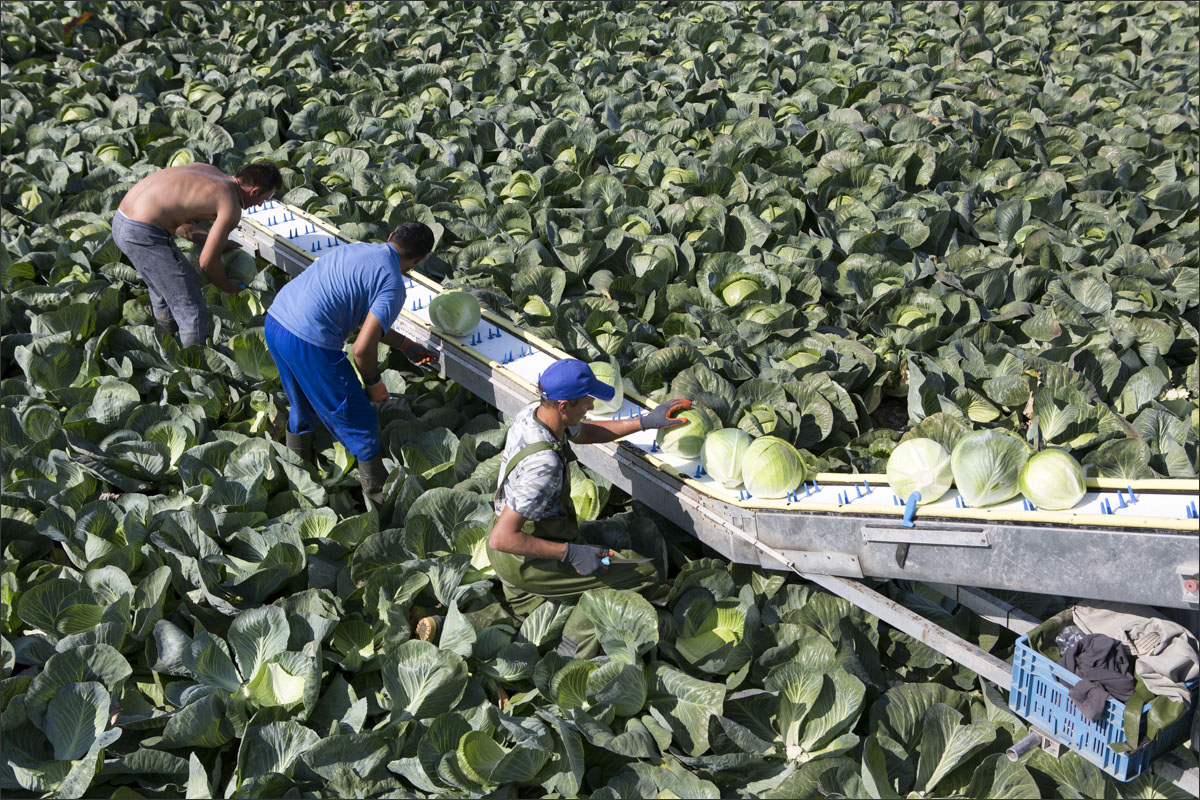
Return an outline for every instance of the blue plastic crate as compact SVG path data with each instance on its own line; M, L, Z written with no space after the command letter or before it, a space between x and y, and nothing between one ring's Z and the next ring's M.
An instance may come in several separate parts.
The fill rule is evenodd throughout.
M1026 636L1020 636L1015 645L1009 703L1014 712L1120 781L1129 781L1145 771L1156 757L1173 749L1188 737L1197 697L1197 682L1191 682L1192 708L1178 720L1160 732L1158 737L1129 752L1115 752L1110 745L1126 741L1124 730L1125 704L1109 697L1101 719L1094 723L1088 720L1069 697L1070 688L1081 679L1075 674L1033 649ZM1140 729L1144 728L1150 705L1143 707Z

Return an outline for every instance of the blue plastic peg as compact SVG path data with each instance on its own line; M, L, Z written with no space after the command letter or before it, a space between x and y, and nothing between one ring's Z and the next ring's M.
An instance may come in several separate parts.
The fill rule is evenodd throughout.
M818 483L816 479L814 477L813 482L814 491L820 491L820 488Z
M812 496L811 495L811 490L808 484L804 482L805 493L806 491L806 497Z
M914 517L916 511L917 505L921 498L920 492L913 491L909 496L905 504L905 508L903 518L901 524L905 527L911 528L915 526Z
M655 439L651 444L650 452L654 453L658 452L659 448Z
M856 483L855 487L858 499L859 497L860 499L863 495L861 490Z
M1122 509L1127 507L1122 490L1118 489L1117 493L1119 504L1118 508Z
M1128 488L1129 496L1129 500L1130 504L1133 504L1139 501L1138 500L1135 495L1131 485Z
M1036 507L1031 501L1027 499L1023 499L1022 503L1023 507L1023 510L1030 511L1036 511Z
M893 504L897 506L902 505L902 503L897 495L893 494Z
M871 494L873 491L869 485L868 481L864 480L863 485L866 494Z
M694 474L694 478L699 479L701 476L701 469L700 465L697 465Z

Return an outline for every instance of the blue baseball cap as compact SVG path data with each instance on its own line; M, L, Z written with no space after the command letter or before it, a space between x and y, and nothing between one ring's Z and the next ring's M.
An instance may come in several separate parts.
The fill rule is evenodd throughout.
M615 388L598 380L587 363L576 359L565 359L552 363L542 374L540 380L543 396L554 401L564 401L590 396L603 401L610 401L615 395Z

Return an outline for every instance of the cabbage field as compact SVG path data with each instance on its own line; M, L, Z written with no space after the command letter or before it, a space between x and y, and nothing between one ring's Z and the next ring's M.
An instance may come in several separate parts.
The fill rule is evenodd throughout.
M427 222L439 239L423 270L579 358L614 362L628 392L696 400L717 426L781 439L811 472L881 472L902 439L934 439L948 452L971 431L1008 431L1035 449L1060 448L1093 476L1195 478L1198 462L1200 11L1185 2L512 2L10 2L2 6L0 332L3 558L0 574L0 789L6 797L1186 797L1152 773L1119 785L1072 753L1005 759L1004 750L1027 732L996 687L841 599L797 579L712 558L695 540L579 467L574 503L597 534L656 558L670 585L656 604L630 592L594 591L580 605L602 634L593 658L566 658L555 651L570 608L547 602L523 620L510 615L483 550L506 421L478 398L390 353L381 365L395 399L380 411L390 475L382 508L365 513L353 458L326 438L311 465L281 446L286 409L263 337L264 311L287 276L270 266L242 263L250 289L234 296L206 288L216 325L212 345L186 348L155 333L145 285L110 240L112 212L134 182L162 167L200 161L225 169L269 158L286 177L279 199L331 220L348 238L378 240L403 220ZM1002 658L1011 655L1013 636L916 583L879 589ZM1020 598L1038 615L1062 608L1062 598ZM441 617L432 643L414 637L415 621ZM728 433L714 448L749 447Z

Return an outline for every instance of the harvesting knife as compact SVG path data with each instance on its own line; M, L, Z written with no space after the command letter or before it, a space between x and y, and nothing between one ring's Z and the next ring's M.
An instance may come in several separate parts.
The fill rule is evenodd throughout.
M629 558L614 556L606 556L600 560L607 566L614 564L635 564L648 563L653 560L648 557Z

